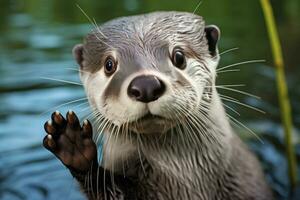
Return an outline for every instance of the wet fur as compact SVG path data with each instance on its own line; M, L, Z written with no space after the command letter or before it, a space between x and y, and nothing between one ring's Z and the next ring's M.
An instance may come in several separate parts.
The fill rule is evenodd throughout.
M262 171L256 158L234 133L230 126L219 96L214 86L216 74L215 70L219 60L217 48L211 48L205 30L205 23L201 17L189 13L173 12L159 12L143 15L116 19L109 22L96 29L86 37L84 44L74 49L75 58L81 67L81 78L91 105L100 118L97 124L103 132L103 158L101 162L102 167L82 174L71 171L81 184L90 199L148 199L169 200L176 199L180 200L193 199L272 199L271 192L265 181ZM149 74L159 76L167 85L167 91L161 98L145 107L145 105L133 101L127 97L124 91L132 79L141 74ZM133 128L128 129L128 121L138 123L138 119L144 115L147 109L153 114L167 118L165 124L147 128L147 134L139 133ZM173 67L168 54L176 46L181 46L184 50L187 57L188 67L182 71ZM116 73L109 77L103 73L103 64L105 57L110 54L118 57L119 67ZM84 181L83 177L88 175L92 177L89 182ZM210 95L208 99L203 98L206 93ZM91 190L98 183L99 187Z

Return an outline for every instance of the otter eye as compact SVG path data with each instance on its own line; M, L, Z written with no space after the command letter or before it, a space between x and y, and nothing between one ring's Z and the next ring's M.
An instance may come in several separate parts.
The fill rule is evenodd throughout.
M114 59L110 57L108 57L105 62L104 66L104 70L107 75L109 75L113 74L116 70L117 66L116 68L116 63Z
M180 69L184 69L186 66L186 62L184 53L179 49L175 50L174 50L172 58L173 65Z

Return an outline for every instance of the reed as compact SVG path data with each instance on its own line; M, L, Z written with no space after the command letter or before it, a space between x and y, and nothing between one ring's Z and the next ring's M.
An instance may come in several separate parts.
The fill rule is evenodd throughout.
M288 92L284 69L284 62L282 54L282 50L275 21L272 7L269 0L260 0L267 28L273 55L274 62L276 73L277 85L279 104L280 104L281 118L283 124L285 135L286 152L288 161L288 167L289 177L292 188L296 187L297 179L297 167L296 158L294 150L292 134L292 129L293 125L292 122L291 109Z

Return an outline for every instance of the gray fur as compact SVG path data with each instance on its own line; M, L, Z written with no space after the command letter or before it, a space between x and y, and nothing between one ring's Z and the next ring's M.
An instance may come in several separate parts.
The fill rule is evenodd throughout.
M118 99L121 94L121 87L130 75L148 69L154 70L175 80L174 87L177 91L173 97L170 109L174 109L180 100L185 102L185 109L191 113L179 120L174 118L173 125L167 126L167 131L163 133L156 127L152 127L153 132L149 134L134 133L130 128L125 134L114 135L115 129L107 128L104 142L110 145L111 151L125 151L109 140L115 140L126 143L130 140L131 147L124 159L115 160L115 168L109 170L116 176L124 176L133 184L129 186L115 180L110 193L112 199L155 199L159 200L216 199L252 199L267 200L272 199L272 194L264 179L264 176L257 160L254 156L233 132L230 126L219 96L215 88L208 90L211 97L208 101L203 99L198 107L194 106L197 96L195 91L188 91L184 88L188 83L187 79L181 72L175 71L168 66L169 48L175 44L185 48L186 57L195 59L199 64L200 68L191 68L186 73L188 77L194 80L199 79L198 83L203 87L207 84L213 86L215 79L214 68L208 64L219 60L218 56L212 57L209 52L204 30L205 23L202 17L190 13L174 12L157 12L144 15L116 19L106 23L88 35L85 39L83 57L84 62L81 67L85 71L95 74L101 69L105 56L110 52L115 50L118 54L119 70L114 74L104 92L103 102L110 98ZM95 100L90 99L91 106L97 110ZM105 195L99 191L97 199L104 199ZM127 129L126 125L121 125L120 129ZM92 96L86 87L89 98ZM105 164L105 156L102 164Z

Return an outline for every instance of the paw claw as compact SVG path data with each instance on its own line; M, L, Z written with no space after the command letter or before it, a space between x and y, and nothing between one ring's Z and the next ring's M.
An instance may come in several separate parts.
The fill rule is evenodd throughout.
M79 120L75 113L73 111L69 110L66 117L67 119L67 121L70 127L73 128L80 128Z
M44 137L43 144L44 147L52 152L53 152L56 146L55 142L52 136L53 135L48 134Z
M47 142L48 148L49 146L52 150L53 149L57 146L56 145L52 136L53 135L48 134L47 137Z
M85 136L89 138L92 138L92 127L89 121L88 120L84 120L83 123L82 130L83 128L83 136Z
M85 119L83 122L84 125L88 125L89 121L88 123L88 120Z
M63 116L61 115L59 111L54 111L56 112L53 112L51 116L52 122L53 123L59 127L61 127L65 124L65 120Z
M53 125L52 121L50 120L48 120L44 125L44 127L45 131L49 134L55 134L56 130L54 126Z

